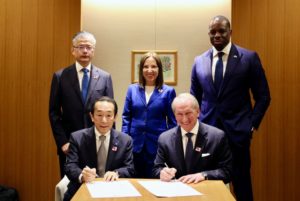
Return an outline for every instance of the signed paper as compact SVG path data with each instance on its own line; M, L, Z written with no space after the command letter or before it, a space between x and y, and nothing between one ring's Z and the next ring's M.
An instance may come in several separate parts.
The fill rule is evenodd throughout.
M189 196L204 195L193 188L188 185L178 181L167 182L159 181L138 181L143 187L153 194L158 197L174 197L185 196Z
M93 181L95 182L88 183L86 184L90 194L92 198L105 198L124 197L136 197L141 196L141 195L132 184L128 181L115 181L111 182L99 181Z

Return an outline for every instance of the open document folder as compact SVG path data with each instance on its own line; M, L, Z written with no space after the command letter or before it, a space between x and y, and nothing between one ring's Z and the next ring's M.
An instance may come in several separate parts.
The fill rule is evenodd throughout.
M99 181L94 181L90 183L86 183L88 190L91 195L92 198L105 198L124 197L136 197L141 196L141 195L132 184L128 181L115 181L111 182Z
M153 194L158 197L172 197L187 196L204 195L193 188L189 186L188 185L178 181L165 182L161 181L138 181L143 187Z

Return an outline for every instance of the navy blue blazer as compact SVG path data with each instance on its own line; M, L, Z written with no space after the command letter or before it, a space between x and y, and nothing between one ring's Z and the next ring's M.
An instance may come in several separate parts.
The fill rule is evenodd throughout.
M217 128L199 122L199 128L193 152L192 161L193 161L192 166L191 172L187 172L186 166L185 164L182 137L180 126L171 129L165 132L159 137L158 144L158 149L155 161L154 162L153 175L158 178L160 177L160 172L165 166L165 162L169 167L173 167L177 169L176 178L189 174L204 172L207 174L207 178L213 180L222 180L226 183L230 182L230 178L232 170L232 155L229 146L228 141L223 131Z
M113 89L112 80L110 74L92 65L88 93L86 102L83 104L76 68L74 63L73 65L55 72L52 79L49 106L49 117L53 134L54 136L59 154L63 154L61 150L62 146L69 141L70 134L75 131L85 128L91 127L93 124L89 115L90 107L94 101L102 96L108 96L113 98Z
M270 95L269 88L261 62L256 52L250 51L235 45L232 45L229 55L224 78L219 92L217 92L214 86L212 78L212 49L195 58L191 76L191 87L190 91L196 98L201 106L201 111L200 120L207 124L219 127L218 124L221 124L230 140L237 145L243 146L245 144L249 144L249 140L251 139L251 131L252 127L257 129L270 103ZM254 100L254 105L252 105L251 101L250 90Z
M78 180L83 168L87 166L91 168L97 168L97 160L96 141L94 129L94 126L89 128L80 130L75 132L71 134L70 141L70 145L66 160L65 169L66 174L70 181L67 193L69 196L73 196L80 186L81 184ZM131 137L127 135L113 129L111 131L105 172L108 171L117 171L120 177L132 177L134 174L133 160L132 149L132 142Z
M176 121L175 117L171 108L171 104L176 95L174 88L166 85L163 85L161 89L155 88L147 105L145 97L145 91L143 87L136 83L129 86L126 97L122 118L122 132L129 134L133 140L133 152L140 152L145 144L147 149L147 152L151 154L156 154L157 148L157 141L160 134L165 131L172 127L176 126Z

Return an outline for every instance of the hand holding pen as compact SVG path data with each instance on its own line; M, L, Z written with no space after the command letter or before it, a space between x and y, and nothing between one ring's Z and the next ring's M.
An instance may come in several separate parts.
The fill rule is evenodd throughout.
M160 180L165 181L170 181L174 179L175 179L175 175L177 171L175 168L169 168L166 162L165 164L166 168L165 166L160 172Z
M93 181L96 177L98 177L97 173L96 172L96 168L89 168L87 165L82 171L82 178L84 182L89 182Z

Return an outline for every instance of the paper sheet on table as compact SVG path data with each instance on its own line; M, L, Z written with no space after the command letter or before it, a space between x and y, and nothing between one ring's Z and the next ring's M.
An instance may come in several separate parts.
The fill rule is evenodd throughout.
M95 182L88 183L86 184L92 198L105 198L124 197L136 197L141 196L141 195L132 184L128 181L115 181L111 182L99 181L93 181Z
M204 195L193 188L189 186L188 185L178 181L165 182L161 181L138 181L140 184L150 192L156 196L159 197L172 197L187 196Z

